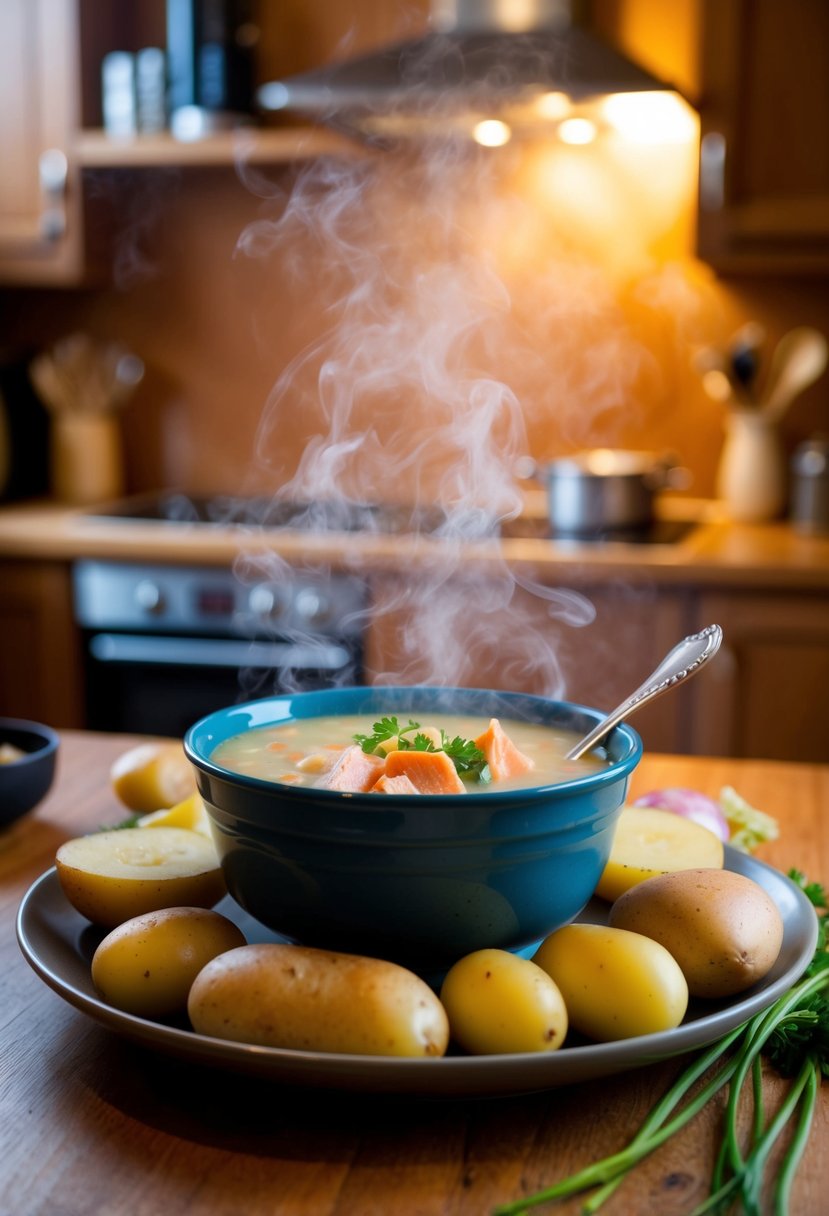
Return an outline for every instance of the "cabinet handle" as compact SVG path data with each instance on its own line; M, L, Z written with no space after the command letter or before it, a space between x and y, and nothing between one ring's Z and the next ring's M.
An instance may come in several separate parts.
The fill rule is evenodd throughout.
M710 131L703 135L700 146L700 207L707 212L722 210L725 202L726 137L720 132Z
M64 235L66 230L66 209L65 202L68 174L68 162L65 153L59 149L53 148L43 152L39 159L39 178L42 206L40 221L41 234L47 241L56 241Z

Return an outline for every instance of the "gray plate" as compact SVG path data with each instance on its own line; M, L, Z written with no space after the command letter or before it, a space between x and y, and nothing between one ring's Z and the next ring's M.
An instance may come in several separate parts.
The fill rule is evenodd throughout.
M791 880L761 861L726 847L726 868L746 875L760 884L776 902L785 924L781 953L768 976L737 999L721 1002L692 1002L683 1024L673 1030L610 1043L567 1046L554 1053L478 1056L448 1056L441 1059L401 1059L308 1052L245 1045L207 1037L178 1027L157 1023L113 1009L99 999L90 977L90 959L101 935L66 902L54 867L35 882L21 902L17 922L18 940L24 955L37 974L68 1003L120 1034L146 1046L197 1063L290 1084L370 1092L454 1097L513 1094L568 1085L633 1069L705 1046L774 1002L795 983L811 959L816 946L817 920L813 906ZM216 908L238 924L249 941L279 940L228 898ZM607 905L595 900L578 919L602 923L606 918Z

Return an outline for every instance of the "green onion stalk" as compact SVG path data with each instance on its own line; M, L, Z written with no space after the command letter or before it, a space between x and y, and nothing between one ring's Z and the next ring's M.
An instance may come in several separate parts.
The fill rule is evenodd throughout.
M520 1216L539 1206L589 1191L581 1210L584 1216L594 1216L638 1163L687 1125L719 1091L729 1087L722 1137L711 1178L708 1196L689 1216L730 1212L738 1201L745 1216L760 1216L760 1201L769 1154L785 1129L794 1125L774 1183L774 1216L787 1216L793 1181L808 1140L822 1078L829 1075L829 956L826 939L827 912L819 918L818 945L813 958L800 980L773 1004L715 1042L691 1062L651 1110L627 1147L536 1193L497 1207L492 1216ZM766 1123L762 1082L762 1055L784 1076L793 1079L774 1117ZM753 1097L753 1117L747 1147L741 1150L738 1131L738 1111L743 1091L750 1084ZM816 908L827 908L827 896L819 884L807 884L799 871L790 871L789 876L804 890Z

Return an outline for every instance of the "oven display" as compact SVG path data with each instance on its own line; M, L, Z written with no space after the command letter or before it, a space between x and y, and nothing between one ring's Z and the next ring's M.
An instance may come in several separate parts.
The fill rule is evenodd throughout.
M221 618L228 618L232 616L235 608L235 598L232 591L221 587L203 587L197 589L195 599L195 609L199 617L212 619Z

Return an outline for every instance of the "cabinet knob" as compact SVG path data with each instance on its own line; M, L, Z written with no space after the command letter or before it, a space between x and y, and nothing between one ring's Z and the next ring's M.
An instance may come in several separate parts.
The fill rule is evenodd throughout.
M68 162L65 153L59 149L51 148L41 153L38 164L42 209L40 219L40 227L43 238L54 242L64 235L66 228L66 211L65 202L68 174Z
M699 197L702 210L709 212L717 211L723 208L725 199L726 138L720 131L709 131L701 138L700 149Z

